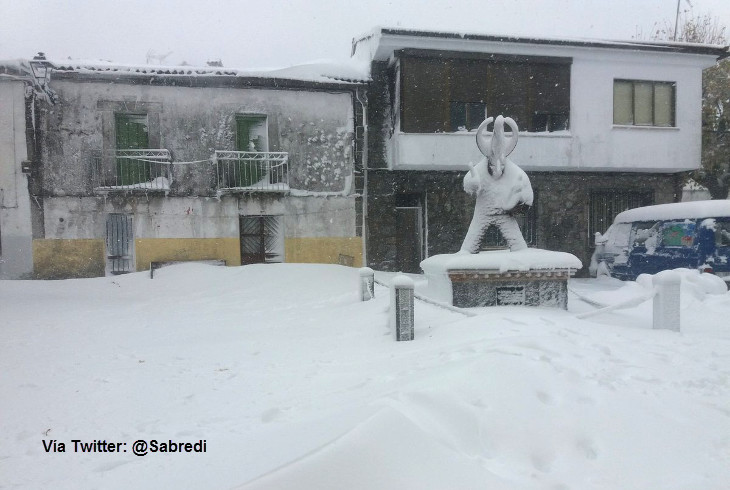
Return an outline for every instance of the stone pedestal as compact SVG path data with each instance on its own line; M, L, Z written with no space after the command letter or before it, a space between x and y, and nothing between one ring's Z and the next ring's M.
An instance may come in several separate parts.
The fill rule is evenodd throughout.
M429 293L442 301L446 301L457 307L477 307L511 305L534 306L543 306L567 309L567 281L582 265L579 259L571 254L534 249L512 252L507 250L484 252L477 254L455 254L434 256L420 263L429 281Z
M473 270L448 270L447 274L452 284L452 305L459 307L477 307L515 305L530 306L546 306L567 309L567 283L572 271L567 269L517 271L501 272L493 270Z

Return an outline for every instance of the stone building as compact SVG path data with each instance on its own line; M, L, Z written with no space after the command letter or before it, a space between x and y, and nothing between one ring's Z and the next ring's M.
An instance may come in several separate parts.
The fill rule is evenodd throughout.
M664 43L567 41L389 29L378 29L353 43L353 57L371 61L371 82L368 93L368 144L364 206L368 265L378 269L417 272L421 260L432 255L458 251L471 218L474 203L462 188L463 175L481 156L474 142L474 131L487 114L511 116L520 126L519 144L510 158L528 172L535 192L535 203L528 213L518 218L529 245L573 253L587 266L592 252L594 232L604 232L618 212L636 206L679 201L685 173L700 165L702 70L728 54L725 47ZM485 238L484 248L500 246L501 236L492 228Z
M0 62L0 278L55 278L100 276L148 269L154 261L218 260L230 265L260 262L317 262L361 265L363 244L357 224L357 202L354 186L356 113L361 113L356 93L364 87L362 75L340 66L312 65L273 72L251 73L217 67L132 67L102 63L51 62L40 60Z

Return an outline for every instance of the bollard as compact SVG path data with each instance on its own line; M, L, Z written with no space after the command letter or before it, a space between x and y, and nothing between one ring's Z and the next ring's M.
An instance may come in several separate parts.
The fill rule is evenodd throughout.
M374 272L371 268L367 267L359 268L359 290L361 301L367 301L374 298Z
M676 271L668 270L656 274L653 278L653 282L656 292L653 302L653 329L667 329L675 331L680 331L680 293L681 277Z
M390 319L390 323L393 330L396 341L408 341L414 339L414 282L409 278L402 275L398 275L392 279L391 284Z

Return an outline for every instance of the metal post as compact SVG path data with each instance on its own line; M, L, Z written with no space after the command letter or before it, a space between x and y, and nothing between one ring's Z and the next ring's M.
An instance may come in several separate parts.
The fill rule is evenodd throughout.
M408 341L414 339L414 282L409 278L402 275L395 276L391 283L390 321L396 341Z
M653 329L666 329L676 331L680 331L680 294L681 276L675 271L668 270L660 272L654 276L653 281L656 291L653 302Z
M364 267L359 269L359 293L361 301L367 301L374 298L374 272L370 267Z

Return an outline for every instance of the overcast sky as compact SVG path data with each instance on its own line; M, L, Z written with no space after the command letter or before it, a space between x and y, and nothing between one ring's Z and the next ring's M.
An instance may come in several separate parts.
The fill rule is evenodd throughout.
M359 0L0 0L0 59L32 57L37 51L45 51L50 59L103 59L121 63L144 64L148 54L168 54L164 64L204 64L208 60L221 59L226 67L250 69L282 67L322 59L340 60L349 57L352 38L370 31L375 26L411 28L487 34L508 34L553 37L611 39L630 39L642 30L647 35L655 24L674 23L677 0L461 0ZM730 26L730 0L690 0L695 14L712 13L724 26ZM689 7L687 0L681 0L683 10Z

